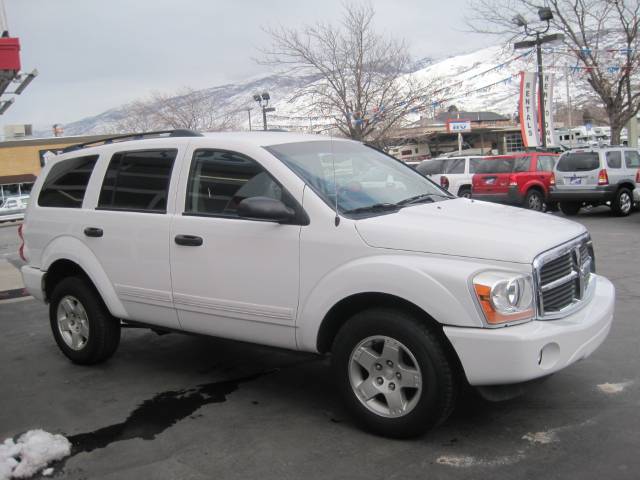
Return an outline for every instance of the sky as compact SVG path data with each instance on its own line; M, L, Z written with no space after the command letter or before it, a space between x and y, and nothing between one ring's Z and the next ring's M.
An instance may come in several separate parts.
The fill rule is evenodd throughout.
M338 23L344 6L340 0L306 1L302 0L5 0L9 33L20 38L23 71L39 70L39 75L0 119L0 124L33 124L36 129L48 128L54 123L68 123L146 96L153 91L172 92L184 87L203 88L242 81L269 71L255 61L260 55L259 48L270 43L262 28L268 26L294 27L319 21ZM415 59L427 57L441 58L490 45L496 40L465 32L464 19L466 0L370 0L376 11L375 30L406 40Z

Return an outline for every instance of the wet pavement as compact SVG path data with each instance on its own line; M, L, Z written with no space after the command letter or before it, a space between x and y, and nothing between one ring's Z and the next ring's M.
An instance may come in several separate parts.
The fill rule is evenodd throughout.
M337 478L364 479L391 478L528 478L635 479L640 477L640 302L640 212L626 218L612 218L604 208L576 217L591 230L596 248L598 271L612 279L617 289L616 319L609 338L591 357L534 386L521 398L502 403L488 403L466 394L450 421L420 439L409 441L388 440L359 431L343 411L332 388L327 359L225 340L175 334L161 335L139 329L125 329L119 350L111 360L99 366L81 367L69 363L57 349L50 334L46 306L29 298L0 303L0 323L4 327L0 342L0 440L34 428L65 434L73 443L72 456L55 466L54 478L86 479Z

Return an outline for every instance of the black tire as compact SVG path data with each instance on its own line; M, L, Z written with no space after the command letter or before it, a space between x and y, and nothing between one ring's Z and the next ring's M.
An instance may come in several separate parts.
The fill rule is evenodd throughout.
M51 329L56 342L63 353L74 363L85 365L95 364L106 360L114 354L120 342L120 322L110 314L96 290L84 279L77 277L68 277L59 282L55 287L51 296L49 311ZM88 329L87 338L75 349L68 345L58 324L58 308L61 302L66 299L76 306L75 299L86 313L85 323ZM75 320L76 325L80 325L80 320Z
M525 197L523 206L527 209L542 212L544 208L544 197L542 193L538 190L534 189L530 189L527 193Z
M444 344L437 332L429 328L425 322L404 311L388 308L373 308L357 314L347 321L338 333L333 344L332 353L332 367L338 389L346 407L357 423L367 430L380 435L396 438L406 438L418 436L446 420L453 410L459 389L459 377L457 364L450 350ZM407 404L416 400L411 410L401 416L387 417L366 407L356 394L350 380L352 352L366 339L378 336L388 337L400 343L409 350L419 368L421 391L416 391L410 401L404 393ZM382 393L372 398L372 401L383 401ZM394 374L391 370L388 382L394 381ZM384 375L385 367L383 373L375 372L369 375ZM390 382L383 387L391 388Z
M573 216L577 215L582 206L581 203L577 202L562 202L559 204L561 212L567 216Z
M633 196L631 191L625 187L621 187L616 193L615 198L611 201L611 206L613 213L617 216L626 216L630 214L633 209Z
M471 188L469 187L464 186L462 187L461 187L458 193L458 197L467 198L471 198L472 194Z

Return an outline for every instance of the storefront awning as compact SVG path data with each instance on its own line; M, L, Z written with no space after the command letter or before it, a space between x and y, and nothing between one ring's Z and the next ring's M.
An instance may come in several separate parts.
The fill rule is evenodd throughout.
M23 183L32 183L36 181L36 176L32 174L25 174L21 175L0 176L0 185L5 185Z

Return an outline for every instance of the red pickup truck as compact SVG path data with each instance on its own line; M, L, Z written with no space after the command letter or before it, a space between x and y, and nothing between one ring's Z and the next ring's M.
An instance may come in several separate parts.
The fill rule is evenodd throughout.
M472 184L472 198L482 200L519 205L532 210L543 211L545 207L554 209L554 206L549 204L549 187L555 184L553 169L558 155L544 152L525 152L506 155L476 158L470 161L476 163L471 170L476 172L473 177Z

